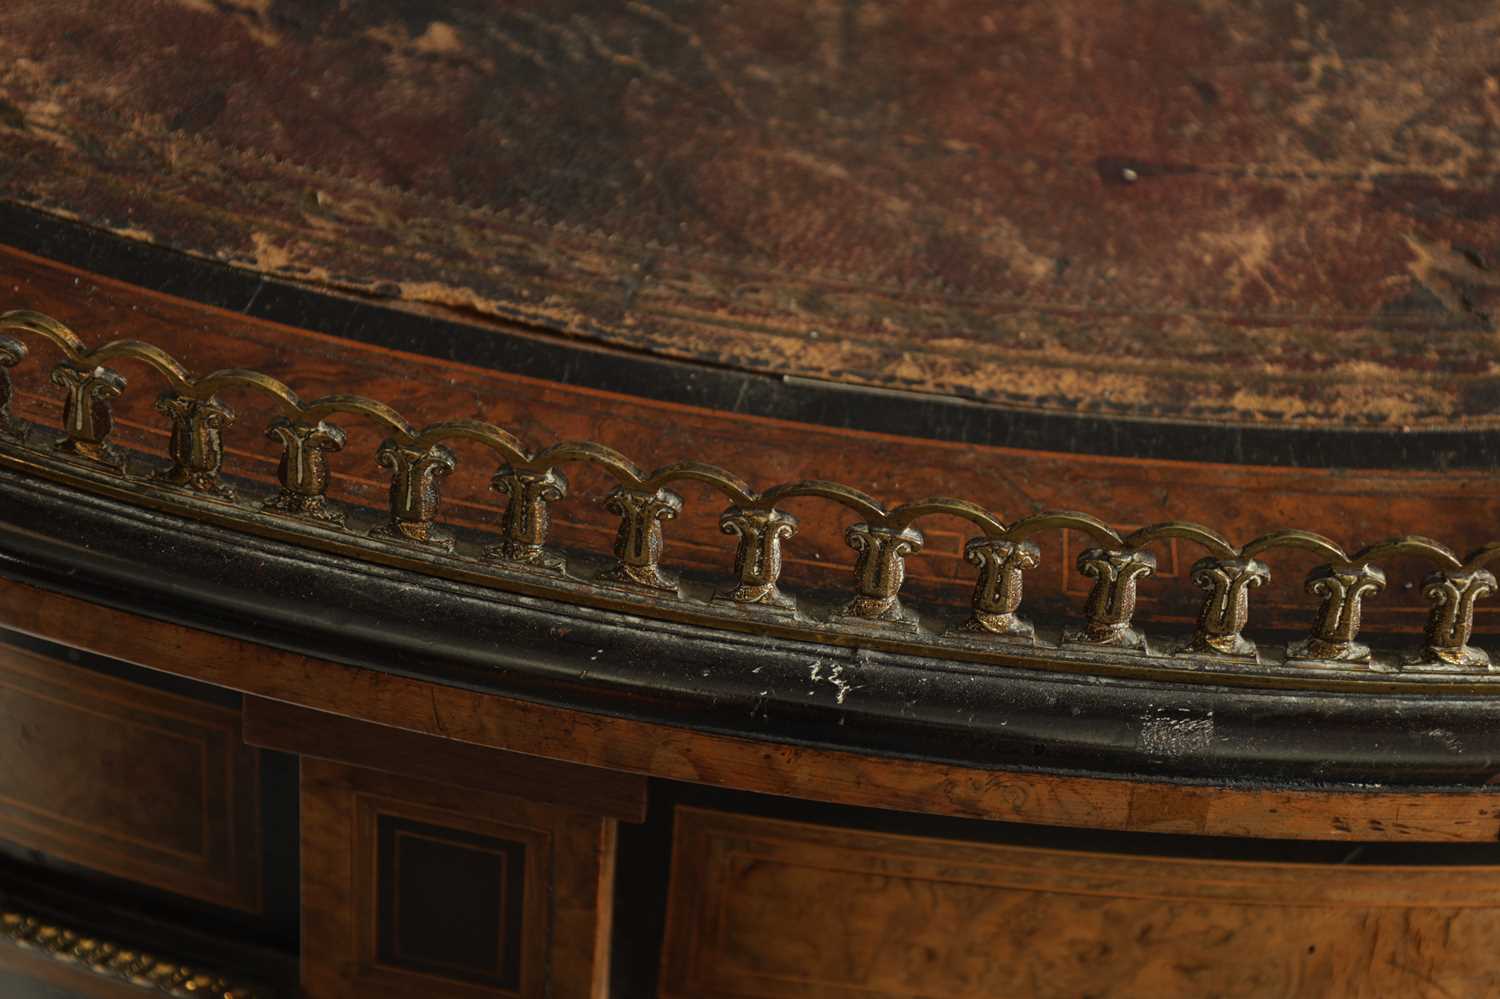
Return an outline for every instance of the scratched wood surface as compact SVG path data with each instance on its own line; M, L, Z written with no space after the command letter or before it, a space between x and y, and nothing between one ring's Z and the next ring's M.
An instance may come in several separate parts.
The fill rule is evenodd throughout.
M244 268L532 324L539 330L734 367L944 393L1033 409L1285 425L1494 427L1500 420L1495 328L1500 88L1492 55L1500 39L1496 2L1121 0L1027 0L1000 8L980 0L772 0L751 4L565 0L330 3L10 0L0 12L0 197Z
M1180 834L1324 840L1493 843L1500 835L1500 805L1491 789L1455 792L1366 788L1342 790L1202 786L1157 781L1064 776L959 766L733 737L559 708L361 669L135 616L14 582L0 581L0 627L273 700L462 742L606 769L720 787L884 809L1048 825Z
M1500 990L1500 960L1487 942L1500 927L1500 868L1384 867L1198 861L980 845L855 831L684 808L677 812L662 995L677 999L974 999L997 996L1064 997L1258 996L1271 997L1480 996Z
M620 449L648 468L691 458L722 463L759 488L801 478L832 478L874 493L892 503L940 494L971 498L1009 520L1043 509L1085 509L1123 530L1171 519L1206 522L1239 544L1270 530L1294 526L1318 530L1350 547L1407 532L1437 537L1463 553L1499 536L1500 504L1489 471L1294 469L1105 457L939 442L756 417L570 386L324 336L145 290L0 247L0 308L37 308L71 325L89 343L135 337L163 346L199 374L222 367L245 366L276 375L308 398L327 393L361 393L390 403L416 424L470 416L489 419L535 446L567 439L593 439ZM789 588L846 590L853 556L842 535L851 517L831 505L796 500L787 505L802 525L785 547L784 581ZM687 500L682 516L668 525L665 564L723 575L730 571L734 547L717 526L724 498L689 483L678 487ZM926 548L908 561L907 594L956 605L969 600L974 570L961 554L970 532L957 520L924 524ZM618 521L601 503L612 482L603 473L569 467L570 496L552 506L553 535L564 548L608 552ZM1073 565L1086 538L1063 532L1039 538L1044 562L1027 575L1027 613L1078 614L1090 582ZM494 532L506 500L489 486L495 462L489 453L460 447L458 468L445 484L441 521ZM225 396L239 418L226 433L226 471L272 491L279 448L262 435L273 412L251 395ZM1195 617L1202 594L1187 576L1198 551L1175 541L1161 550L1158 575L1140 588L1139 617L1181 628ZM1274 556L1271 582L1255 594L1252 628L1307 628L1317 605L1302 584L1316 557L1294 552ZM386 504L389 478L373 458L381 436L364 424L342 420L350 442L332 461L334 500L379 509ZM118 439L146 453L165 455L169 424L152 406L164 385L142 366L120 366L131 385L116 405ZM1385 565L1391 581L1384 594L1365 603L1365 631L1419 631L1429 608L1419 589L1425 565L1399 558ZM55 427L60 419L60 397L47 377L60 355L41 341L32 341L32 355L15 373L18 415ZM1476 608L1481 635L1499 613L1488 600Z

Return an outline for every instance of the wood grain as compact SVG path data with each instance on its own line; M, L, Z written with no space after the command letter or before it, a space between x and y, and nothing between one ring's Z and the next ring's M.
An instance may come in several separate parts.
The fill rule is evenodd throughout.
M418 781L306 758L302 764L302 982L307 999L334 999L352 994L399 997L421 994L436 999L488 999L511 996L527 999L605 999L608 994L608 943L612 914L614 821L502 795ZM380 899L380 871L375 850L376 824L380 816L406 817L423 823L526 845L524 917L521 925L520 992L496 989L432 973L419 973L378 960L376 941L376 908Z
M121 613L15 582L0 580L0 626L266 698L483 746L590 766L729 788L888 809L1084 828L1297 839L1492 842L1500 837L1500 798L1491 790L1440 792L1219 787L1000 771L741 739L553 707L365 670Z
M38 308L69 324L89 343L131 336L159 344L198 374L220 367L248 367L280 377L302 394L359 393L390 402L417 425L464 416L489 419L535 445L567 439L592 439L620 449L647 467L693 458L724 463L758 487L804 478L829 478L868 490L893 503L933 495L964 496L1011 520L1044 508L1088 510L1122 530L1177 518L1210 524L1238 544L1278 527L1315 529L1348 546L1415 531L1465 551L1487 541L1500 517L1500 499L1486 470L1407 471L1287 468L1102 457L917 439L756 417L565 385L319 335L108 280L10 249L0 248L0 307ZM787 505L802 525L785 547L784 580L791 589L848 589L852 555L842 536L851 517L831 505L796 499ZM906 594L966 606L975 570L962 556L968 529L957 520L923 522L927 546L908 561ZM668 527L664 563L726 575L734 550L717 525L724 498L688 482L684 513ZM552 507L553 535L560 546L607 553L618 523L601 505L612 481L597 471L569 466L570 494ZM1078 615L1090 583L1073 565L1085 538L1062 532L1037 538L1044 560L1026 579L1026 611ZM440 521L494 532L505 501L489 487L493 456L458 446L458 469L445 481ZM1294 551L1271 557L1272 578L1254 597L1254 628L1305 629L1317 606L1302 588L1315 557ZM1197 549L1175 541L1160 548L1160 572L1140 588L1138 618L1177 623L1195 620L1202 593L1187 577ZM261 435L273 413L252 396L235 393L225 399L240 415L226 436L226 471L272 488L278 449ZM335 501L383 509L389 483L373 458L381 436L368 426L344 420L350 443L333 459ZM1425 566L1399 558L1386 565L1389 587L1364 605L1365 630L1419 631L1429 610L1419 585ZM168 427L153 405L161 385L144 368L121 365L132 384L116 405L119 440L150 454L164 455ZM46 381L57 352L33 343L33 356L15 371L18 415L55 425L61 414L56 389ZM1491 600L1476 608L1481 633L1500 611Z
M414 778L496 792L634 822L645 819L648 783L644 777L505 752L397 728L366 723L347 717L257 697L246 697L243 709L244 739L252 745Z
M971 999L1007 995L1035 997L1286 996L1485 996L1500 988L1500 956L1485 943L1500 929L1500 868L1376 867L1202 861L979 845L840 829L692 809L678 809L662 995L680 999Z
M143 687L14 646L0 645L0 832L0 837L70 862L211 903L254 912L260 909L258 753L242 744L237 711Z

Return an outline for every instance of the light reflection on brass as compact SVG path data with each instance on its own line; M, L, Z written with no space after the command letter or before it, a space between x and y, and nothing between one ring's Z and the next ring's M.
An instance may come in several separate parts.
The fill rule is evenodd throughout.
M562 473L555 469L535 470L504 465L491 479L493 489L510 496L503 519L504 540L486 549L488 557L519 565L552 571L561 569L564 563L562 558L545 547L550 522L549 505L567 496L568 483Z
M971 599L972 615L961 627L965 631L1025 641L1034 640L1035 626L1017 616L1023 594L1023 572L1040 565L1040 549L1032 542L979 537L970 540L965 547L965 559L979 567L979 575Z
M388 522L372 530L372 536L433 546L451 552L454 546L453 536L434 525L440 501L440 482L456 468L456 457L441 443L423 447L409 445L395 439L386 439L377 450L378 463L391 471Z
M1183 652L1254 660L1258 654L1255 643L1244 637L1242 632L1248 621L1249 605L1249 590L1260 586L1269 580L1269 569L1263 562L1248 558L1228 559L1209 557L1196 562L1191 570L1192 581L1208 592L1201 608L1195 633Z
M1083 550L1078 559L1078 572L1095 580L1085 603L1086 622L1083 629L1065 633L1064 640L1070 643L1142 651L1149 651L1145 637L1132 626L1138 582L1153 573L1157 567L1156 557L1143 549L1114 550L1101 548Z
M328 504L325 494L330 480L327 454L341 450L346 442L346 436L340 428L323 421L294 421L277 416L266 431L267 438L282 444L283 450L276 469L281 492L262 503L264 509L303 517L339 526L345 523L345 515Z
M108 979L179 999L261 999L269 994L202 969L81 932L31 914L11 909L0 910L0 939L12 946Z
M91 350L61 323L34 312L0 315L0 329L54 343L65 356L50 377L62 391L63 437L51 447L31 442L10 412L12 371L28 357L22 340L0 335L0 463L118 498L338 553L519 592L684 621L810 640L872 645L922 654L1121 674L1145 671L1289 682L1389 682L1392 674L1429 684L1428 674L1461 673L1487 678L1490 657L1471 644L1474 603L1498 589L1488 564L1500 559L1500 542L1462 558L1430 538L1412 535L1382 541L1350 554L1327 537L1297 528L1269 532L1237 548L1212 528L1187 522L1156 523L1125 536L1087 512L1041 510L1007 523L983 504L936 496L891 507L853 486L822 480L787 482L760 491L719 466L690 460L647 471L613 448L592 441L562 441L533 452L506 430L480 421L456 420L416 428L384 402L343 394L305 401L277 379L253 371L225 370L195 380L180 363L152 344L119 340ZM856 518L844 535L853 551L853 594L827 612L781 589L782 543L794 535L797 520L776 505L794 498L837 504ZM907 561L925 545L918 523L934 516L957 517L979 529L963 553L979 570L963 623L932 628L901 600ZM1175 656L1140 658L1151 649L1133 620L1138 587L1157 570L1152 547L1169 540L1206 550L1190 574L1207 593L1191 642ZM563 464L589 464L617 480L604 505L618 517L612 563L585 579L547 545L551 506L569 496ZM719 522L724 533L738 538L729 587L682 583L665 565L664 523L680 514L684 501L669 486L683 480L705 485L729 499ZM1242 633L1249 620L1249 591L1270 578L1264 555L1290 547L1324 559L1307 578L1307 592L1322 599L1308 637L1272 658ZM1392 554L1418 558L1435 567L1422 588L1432 605L1422 654L1404 661L1375 653L1357 640L1366 599L1380 594L1386 579L1377 561ZM367 537L340 531L346 515L327 504L331 457L346 445L345 432L327 419L337 414L367 420L385 435L375 457L391 473L389 507ZM1083 604L1083 625L1040 630L1021 616L1023 573L1041 566L1041 550L1029 537L1063 530L1090 538L1076 569L1094 582ZM459 460L448 445L460 443L485 450L499 463L491 484L508 497L498 539L462 546L438 525L442 482ZM220 478L233 414L220 397L231 391L259 394L278 410L265 435L281 446L277 494L257 500L239 500ZM126 390L126 380L104 361L142 363L168 383L158 407L173 423L166 469L131 469L112 440L112 401Z
M638 589L674 595L678 593L678 581L675 575L662 569L660 562L663 546L662 521L676 518L682 507L681 497L667 489L646 490L618 487L606 497L605 507L621 518L614 546L615 564L599 573L597 580Z
M726 534L737 535L740 539L734 559L734 570L737 582L732 589L717 594L715 598L781 611L795 610L795 602L780 591L777 585L782 566L781 543L795 534L798 524L796 517L775 509L745 509L735 506L720 516L720 528Z
M63 424L66 436L55 442L54 447L61 452L111 467L124 467L124 454L107 439L113 428L111 401L124 392L126 380L113 370L98 365L92 368L60 364L52 370L52 382L64 390Z
M1496 577L1486 569L1467 569L1456 571L1437 571L1424 580L1422 593L1433 605L1425 630L1426 648L1409 665L1417 667L1466 671L1488 671L1491 667L1490 657L1485 651L1467 644L1472 634L1474 607L1477 600L1495 593L1497 588Z
M857 552L854 570L855 594L837 616L850 621L879 623L915 630L919 622L915 615L901 604L899 592L905 578L905 558L920 551L924 543L923 535L913 528L894 529L861 522L850 526L845 533L846 543Z
M157 476L162 481L226 499L234 499L234 490L218 477L223 458L222 431L234 422L234 413L213 397L198 399L167 393L158 398L157 409L170 418L172 426L168 449L173 466Z
M1307 593L1324 598L1317 614L1312 637L1289 646L1288 654L1291 659L1319 663L1370 663L1371 652L1368 646L1355 641L1362 619L1362 604L1365 597L1377 595L1385 587L1386 577L1382 571L1365 563L1336 563L1315 568L1306 580Z

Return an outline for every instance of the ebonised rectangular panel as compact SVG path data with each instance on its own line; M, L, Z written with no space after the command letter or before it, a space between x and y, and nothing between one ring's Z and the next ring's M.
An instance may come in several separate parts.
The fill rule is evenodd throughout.
M464 979L512 992L519 988L525 895L526 843L382 814L377 817L377 859L378 881L376 957L382 963L414 971Z
M349 995L459 999L602 999L608 995L607 949L612 915L615 820L512 797L305 758L302 763L303 987L307 999L332 999Z

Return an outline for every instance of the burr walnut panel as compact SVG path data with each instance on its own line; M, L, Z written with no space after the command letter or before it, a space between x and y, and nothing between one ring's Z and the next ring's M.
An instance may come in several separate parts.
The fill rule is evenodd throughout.
M1180 995L1262 996L1481 995L1500 989L1500 960L1487 943L1500 928L1500 869L1215 862L982 845L846 830L685 808L677 815L663 994L682 999L880 999L964 999L1002 995L1122 997Z
M257 753L241 744L239 712L129 683L9 645L0 647L0 837L64 860L205 901L251 911L260 910Z

